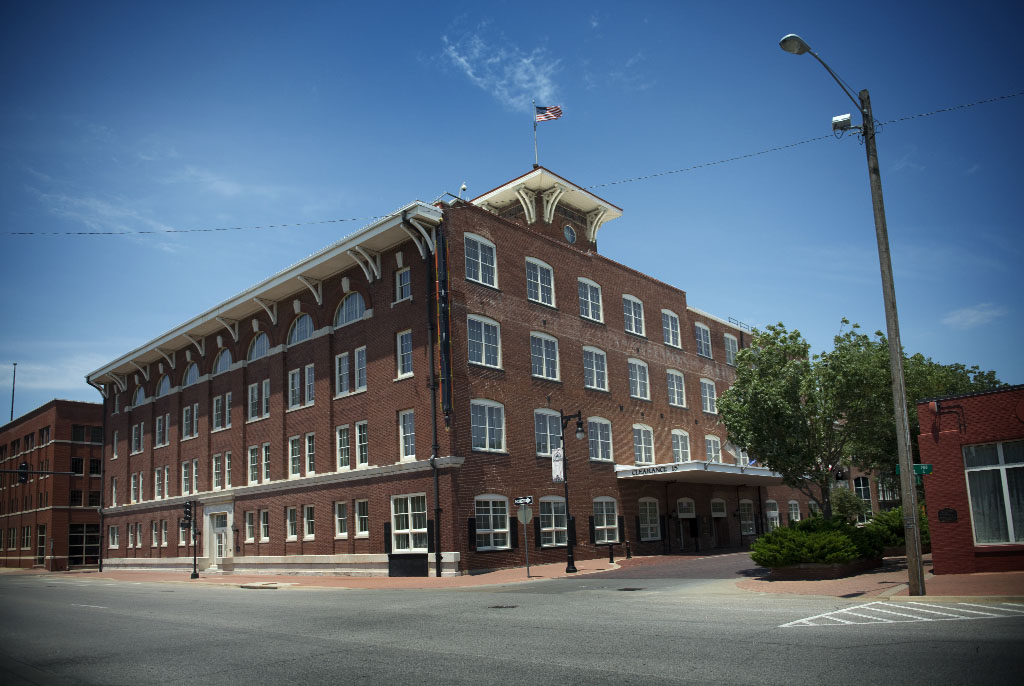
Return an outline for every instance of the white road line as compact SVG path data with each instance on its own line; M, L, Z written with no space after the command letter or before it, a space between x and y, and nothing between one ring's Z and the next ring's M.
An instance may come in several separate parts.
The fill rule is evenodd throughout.
M962 615L955 614L933 610L926 609L923 607L917 611L925 612L953 617L959 619L965 619ZM942 606L931 605L926 603L912 602L907 603L909 604L932 607L940 607Z
M852 624L925 622L988 619L993 618L1010 618L1024 615L1024 606L1017 603L1001 603L999 607L975 603L958 603L954 605L939 605L919 602L895 603L876 601L849 608L845 608L793 621L779 626L781 628L803 626L832 626ZM891 615L904 619L894 619L878 616L874 613ZM969 609L969 607L983 608L992 612ZM869 621L858 621L853 618L861 618ZM938 607L948 611L931 609ZM843 616L851 618L843 620Z
M844 615L845 614L861 617L871 620L874 622L885 623L892 623L894 620L872 616L872 615L863 614L850 611L844 611Z
M108 607L82 604L71 604L71 606L82 607L100 609L109 609Z
M918 620L923 621L935 621L931 618L927 618L916 615L898 612L891 610L880 608L872 608L876 611L885 612ZM898 607L900 606L887 603L879 603L879 605L885 605L893 607Z

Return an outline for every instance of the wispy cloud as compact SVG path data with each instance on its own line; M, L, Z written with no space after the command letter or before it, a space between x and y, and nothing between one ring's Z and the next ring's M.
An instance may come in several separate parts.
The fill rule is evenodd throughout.
M912 148L890 165L888 171L891 173L897 173L905 169L916 171L921 171L926 168L913 160L917 157L917 148Z
M977 305L961 308L950 312L940 321L945 325L959 329L968 329L983 325L997 318L1004 316L1009 313L1008 308L990 303L982 303Z
M18 361L16 389L23 390L45 391L56 394L62 392L80 391L85 385L85 375L107 363L109 359L101 355L85 353L53 356L47 362L33 361ZM12 368L8 366L0 371L0 383L9 389L11 384Z
M561 104L556 101L558 88L554 78L559 68L559 61L542 48L536 48L528 52L506 42L490 43L478 32L457 40L450 40L447 35L441 37L443 55L476 86L496 99L506 107L513 110L529 110L532 98L545 105Z
M965 171L965 175L974 175L980 168L980 164L974 164Z
M152 231L166 231L172 227L144 215L124 202L117 202L92 196L79 196L57 192L46 192L30 189L34 192L41 203L48 208L51 213L63 218L82 225L94 231L131 232L143 230Z
M187 165L181 170L165 179L166 183L177 183L195 186L203 191L228 198L232 198L245 195L258 195L271 198L277 198L289 190L283 187L264 184L252 184L244 183L207 169L193 165Z

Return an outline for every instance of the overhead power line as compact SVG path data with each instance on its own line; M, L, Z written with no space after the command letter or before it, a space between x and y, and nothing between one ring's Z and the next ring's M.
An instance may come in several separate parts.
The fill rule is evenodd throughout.
M258 230L307 226L356 221L370 221L382 218L384 215L364 217L331 219L325 220L264 225L212 228L144 230L121 231L69 231L61 232L15 231L0 232L0 235L23 236L42 236L133 235L187 233L199 233ZM629 183L701 169L777 152L807 144L833 138L833 133L714 161L706 162L678 169L652 173L614 181L586 186L587 190ZM1024 90L1007 94L970 103L962 104L876 123L877 127L964 109L1024 96Z

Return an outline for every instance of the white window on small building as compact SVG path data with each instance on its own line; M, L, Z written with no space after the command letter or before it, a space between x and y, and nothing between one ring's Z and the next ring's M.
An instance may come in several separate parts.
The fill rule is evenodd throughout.
M567 542L567 518L564 499L559 496L543 496L540 501L540 529L541 533L540 542L542 547L565 546Z
M408 410L399 412L398 417L400 456L402 460L414 460L416 456L415 437L415 425L414 410Z
M605 461L609 462L613 461L611 430L611 421L600 417L590 417L587 421L587 431L589 446L589 456L591 460Z
M495 244L479 236L467 233L464 237L466 272L466 279L492 287L497 289L496 257Z
M717 436L709 435L705 435L705 449L706 447L705 458L708 463L721 463L721 445L720 440Z
M553 270L551 266L538 259L526 257L527 299L555 308L555 300L553 284Z
M639 509L640 537L642 541L661 540L661 535L659 509L659 505L657 500L653 498L641 498L638 503Z
M695 335L698 355L710 358L712 357L710 330L706 325L699 323L695 323Z
M508 549L510 546L508 507L508 498L497 495L483 495L475 498L475 514L476 550Z
M641 360L630 358L628 361L628 368L630 388L630 396L639 399L650 400L648 368L647 364Z
M672 442L673 460L677 463L686 462L690 461L689 435L685 430L677 429L673 429L671 434L672 436Z
M583 352L584 374L584 387L599 390L608 390L607 369L607 358L605 352L601 349L589 346L583 346Z
M535 377L555 380L559 380L558 357L558 342L554 337L538 332L531 332L530 336L531 356L531 374Z
M653 431L651 427L643 424L633 424L633 440L635 464L654 464L653 438Z
M496 368L501 368L500 324L491 319L477 315L468 315L467 320L467 332L468 362Z
M717 414L717 404L716 387L714 381L701 377L700 382L702 409L706 413Z
M471 419L472 449L478 451L504 452L505 448L504 433L504 406L498 402L482 399L473 399L471 403Z
M821 510L819 504L814 500L808 500L808 509L811 516L821 515Z
M743 498L739 503L738 512L739 510L740 529L741 535L755 535L755 525L753 505L752 501Z
M623 295L624 331L641 336L645 336L643 305L642 301L635 297L630 295Z
M663 341L666 345L678 348L681 348L680 337L680 326L679 317L672 310L662 309Z
M543 456L550 457L553 450L562 446L561 438L562 434L559 413L546 409L537 409L534 414L535 420L535 443L537 456Z
M603 496L594 499L594 536L596 544L619 542L619 537L616 501L610 497Z
M738 350L738 341L736 337L730 334L724 334L724 344L726 356L726 363L735 367Z
M602 307L602 298L600 285L593 281L585 278L578 278L578 285L579 311L581 317L599 322L603 322Z
M685 407L686 403L685 399L684 380L683 374L677 370L669 369L666 374L668 395L668 401L670 405L681 407Z
M772 531L780 526L780 515L778 502L774 500L766 500L764 504L767 529L768 531Z
M425 494L393 496L391 500L392 506L392 532L393 548L394 552L427 552L428 544L427 528L426 499Z
M692 519L696 518L695 501L691 498L681 498L677 500L677 517L681 519Z

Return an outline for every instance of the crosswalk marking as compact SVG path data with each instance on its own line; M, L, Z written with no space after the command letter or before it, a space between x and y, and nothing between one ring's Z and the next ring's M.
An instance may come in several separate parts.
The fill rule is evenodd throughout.
M808 617L783 624L778 628L814 626L832 626L856 624L875 624L970 620L1016 617L1024 615L1024 605L1017 603L998 602L995 606L975 603L962 603L938 604L913 601L897 603L878 601Z

